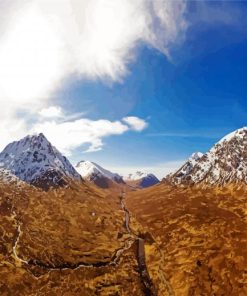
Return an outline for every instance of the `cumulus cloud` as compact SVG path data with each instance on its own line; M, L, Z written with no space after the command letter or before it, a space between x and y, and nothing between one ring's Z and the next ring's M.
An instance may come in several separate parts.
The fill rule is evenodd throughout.
M70 0L14 0L10 3L0 0L0 111L2 134L0 146L5 145L9 141L21 136L35 128L46 128L53 125L46 121L37 123L37 116L46 118L59 117L60 115L53 102L56 97L56 92L62 88L65 80L71 77L75 79L97 79L119 81L128 73L128 65L135 57L135 50L140 43L144 43L169 56L171 46L182 36L187 26L184 16L186 5L186 0L167 1L163 0ZM90 149L95 150L101 147L101 138L94 135L94 144ZM73 147L75 139L70 138L66 141L71 141ZM132 125L132 129L138 130L136 124ZM73 124L77 127L78 123L75 119ZM56 128L61 130L62 122ZM126 128L130 128L122 123L118 123ZM69 129L69 124L65 123L65 127ZM93 126L97 127L98 121Z
M48 121L36 124L33 128L31 132L35 133L39 132L43 132L54 145L61 151L66 155L70 155L74 149L79 147L84 144L88 144L89 148L83 152L94 152L102 149L103 143L103 139L110 136L115 135L120 135L132 128L120 121L99 120L79 119L78 120L65 122ZM138 120L143 121L142 119L136 118ZM66 141L64 140L66 137Z
M126 124L127 123L130 127L130 128L136 131L141 131L147 127L148 123L144 120L140 118L134 116L130 116L128 117L124 117L123 120Z

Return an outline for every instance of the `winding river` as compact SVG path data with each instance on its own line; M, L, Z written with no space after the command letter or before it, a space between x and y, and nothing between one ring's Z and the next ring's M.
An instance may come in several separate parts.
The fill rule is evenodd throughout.
M18 223L17 234L13 247L13 254L16 261L22 264L33 266L38 266L48 270L49 272L55 270L76 269L82 267L101 267L109 265L116 265L120 258L123 253L127 250L131 248L135 242L137 246L136 252L139 270L141 281L143 285L143 289L145 296L155 296L154 289L151 279L149 275L145 260L145 242L143 238L139 237L131 230L130 223L130 213L125 204L125 199L126 193L122 192L120 196L120 204L124 214L125 227L130 236L131 237L124 241L124 245L116 251L109 262L97 262L93 264L83 263L85 262L79 262L75 264L67 263L63 263L59 265L48 264L34 259L25 260L18 255L18 244L22 233L21 228L21 222Z

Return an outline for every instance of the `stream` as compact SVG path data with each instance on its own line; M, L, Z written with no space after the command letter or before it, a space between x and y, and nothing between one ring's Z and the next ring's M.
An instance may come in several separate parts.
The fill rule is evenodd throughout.
M64 262L59 265L48 264L35 259L25 260L18 255L18 245L20 237L22 233L21 229L21 225L22 224L18 223L17 234L13 247L13 254L15 259L22 264L33 266L37 266L41 267L50 271L56 270L77 269L81 267L101 267L105 266L116 265L120 258L123 253L127 250L131 248L134 243L138 244L137 245L137 252L136 250L139 272L140 276L143 286L144 296L155 296L153 284L149 275L148 272L145 260L145 242L143 238L139 237L131 230L130 225L130 214L125 204L125 200L126 192L121 192L123 193L119 196L120 200L121 209L123 210L124 214L125 227L127 231L130 235L130 237L124 241L124 246L116 250L110 261L106 262L97 262L92 264L81 262L75 264L69 263Z

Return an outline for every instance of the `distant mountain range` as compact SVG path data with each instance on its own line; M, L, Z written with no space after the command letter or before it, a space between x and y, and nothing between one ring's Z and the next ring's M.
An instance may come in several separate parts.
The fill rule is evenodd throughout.
M159 181L154 175L138 172L135 174L130 174L126 180L121 176L108 170L93 162L87 161L80 161L74 168L67 158L60 153L47 139L42 133L35 135L29 135L18 141L15 141L7 145L4 150L0 153L0 179L5 182L14 182L23 181L30 184L45 190L47 190L52 187L67 186L71 181L82 182L83 179L98 186L103 189L126 186L132 188L138 189L147 187L158 183ZM128 185L132 182L131 186Z
M110 171L93 162L87 161L80 161L74 168L67 158L60 153L46 138L42 133L35 135L27 136L20 140L10 143L0 154L0 179L6 182L17 182L20 180L35 186L46 190L52 187L64 186L70 183L71 181L82 182L83 179L100 187L105 189L120 186L124 186L131 189L140 189L155 185L159 183L158 179L155 175L138 171L134 174L130 174L124 177ZM175 173L171 173L163 179L163 183L175 185L193 185L200 184L210 186L221 186L231 183L247 183L247 127L236 130L226 136L213 146L207 153L203 154L199 152L194 153Z
M114 186L120 185L124 185L133 189L140 189L155 185L159 182L158 178L152 174L150 174L138 171L125 177L119 175L108 170L93 162L87 161L80 161L75 167L79 174L86 180L102 188L110 188Z
M197 184L208 185L215 185L222 186L231 183L247 183L247 127L244 127L229 134L216 143L206 154L196 153L191 156L179 170L174 173L167 176L163 181L171 184L180 185L193 185Z

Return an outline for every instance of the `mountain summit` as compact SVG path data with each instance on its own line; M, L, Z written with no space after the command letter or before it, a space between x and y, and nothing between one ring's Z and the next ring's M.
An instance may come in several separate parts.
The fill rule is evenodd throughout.
M211 148L208 152L203 155L196 155L199 156L191 160L191 158L176 172L167 177L166 180L174 184L199 184L199 183L211 185L217 185L221 186L230 183L238 183L242 182L247 183L247 127L244 127L229 134L223 138Z
M6 169L20 179L35 186L45 189L52 187L62 186L67 184L69 180L81 180L80 176L66 158L53 146L51 144L42 133L35 135L29 135L18 141L13 142L7 145L4 150L0 154L0 168Z
M111 187L114 183L120 184L124 184L123 178L119 175L110 171L105 169L99 165L93 162L87 161L80 161L76 166L76 168L79 174L85 179L92 183L102 188L107 188Z

